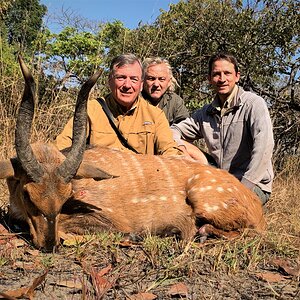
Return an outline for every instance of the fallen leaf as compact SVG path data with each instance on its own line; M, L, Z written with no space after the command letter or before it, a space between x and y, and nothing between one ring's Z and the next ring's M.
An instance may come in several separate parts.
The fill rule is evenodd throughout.
M60 234L60 238L62 238L64 240L63 243L64 246L75 246L79 244L84 243L86 241L86 237L81 235L65 234L64 233L62 237Z
M33 256L38 256L40 253L40 251L36 249L32 250L33 249L29 249L25 252Z
M48 270L46 270L44 274L41 275L35 279L34 280L32 284L29 288L26 294L29 298L29 299L33 299L35 289L42 283L44 282L46 277L48 273Z
M136 293L138 294L134 294L130 296L129 296L128 300L152 300L157 298L157 296L151 293Z
M97 272L97 276L103 276L108 273L112 270L112 266L110 263L108 266L104 268Z
M5 299L12 300L16 300L18 298L24 297L26 294L28 290L29 289L25 287L14 290L9 290L4 292L0 292L0 295Z
M46 276L48 272L48 269L44 274L40 276L35 279L30 287L24 287L13 290L9 290L4 292L0 292L0 295L4 297L9 300L14 300L17 298L24 298L28 299L33 300L34 294L35 289L44 281Z
M53 283L50 283L51 285L64 287L76 289L81 290L82 288L82 283L78 281L74 280L61 280L61 281Z
M136 246L136 243L131 242L133 241L127 240L123 240L121 241L117 244L121 247L128 248L135 246Z
M94 268L92 266L88 266L84 261L80 263L85 273L89 275L90 275L91 281L92 284L97 294L97 296L101 297L111 288L112 288L115 281L114 277L111 278L111 281L110 281L102 276L107 274L112 270L112 266L111 264L104 268L99 271L98 271Z
M187 286L183 283L177 283L173 285L172 285L167 292L168 295L172 295L173 296L177 295L186 296L188 294L188 290Z
M279 282L287 279L286 276L281 275L281 274L269 272L265 272L261 273L257 273L256 276L258 279L263 280L269 282Z
M13 239L11 242L12 245L17 248L20 247L22 247L26 245L27 244L24 240L16 238L17 239Z
M36 264L32 262L15 261L13 265L14 268L16 269L23 270L27 270L27 271L31 270L35 270L36 268Z
M280 269L279 270L279 271L283 271L285 274L293 276L299 276L300 274L300 267L297 263L295 266L291 266L292 264L293 263L289 261L284 259L275 259L271 262Z

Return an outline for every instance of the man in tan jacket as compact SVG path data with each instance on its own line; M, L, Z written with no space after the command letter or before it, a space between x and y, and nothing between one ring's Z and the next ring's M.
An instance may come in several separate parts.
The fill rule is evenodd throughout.
M124 54L114 58L111 63L110 67L109 80L108 80L111 93L105 97L105 101L113 116L114 123L128 143L132 147L140 154L175 155L182 154L173 139L169 124L163 111L143 99L140 95L143 82L143 72L140 60L134 54ZM94 145L100 145L119 149L123 151L131 151L123 145L111 125L108 118L104 112L101 105L97 99L92 99L88 101L88 132L87 143ZM56 143L59 149L63 149L72 145L72 133L73 119L71 119L57 138Z

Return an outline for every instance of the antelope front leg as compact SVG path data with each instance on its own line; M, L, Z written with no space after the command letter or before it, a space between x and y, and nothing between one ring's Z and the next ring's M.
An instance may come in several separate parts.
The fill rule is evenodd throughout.
M234 238L240 235L238 231L226 231L215 228L213 225L209 224L205 224L198 229L198 235L200 239L200 243L201 243L205 242L208 237L213 237L230 239Z

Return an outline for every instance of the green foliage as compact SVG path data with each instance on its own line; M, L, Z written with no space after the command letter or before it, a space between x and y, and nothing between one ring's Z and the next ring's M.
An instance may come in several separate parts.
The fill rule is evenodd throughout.
M39 31L42 26L42 19L45 14L47 10L46 6L39 4L39 0L15 0L12 4L7 10L4 17L4 22L7 29L7 37L9 45L18 45L22 51L24 51L31 48L31 44L36 38Z
M47 42L45 53L55 61L55 66L61 65L58 71L63 71L72 76L76 77L77 79L81 78L82 74L92 74L93 70L101 65L103 58L103 46L101 40L97 39L97 37L91 33L87 32L79 32L76 28L66 27L58 34L52 34L48 35L48 44Z
M76 78L77 81L81 83L97 69L100 67L106 67L109 63L110 57L107 53L110 48L110 55L115 55L121 51L120 45L117 41L125 35L127 30L120 21L114 21L116 22L99 25L99 30L94 33L86 31L73 27L66 27L59 33L51 33L48 29L41 32L35 46L40 56L47 64L47 70L57 78L61 78L61 82L70 78Z
M5 15L7 10L12 6L14 0L2 0L0 4L0 19L3 19L4 15Z
M207 81L207 66L208 58L217 51L224 50L232 52L239 60L241 75L240 85L263 96L269 104L274 121L275 135L277 141L276 154L287 152L292 155L299 154L299 139L300 126L297 120L300 109L299 80L300 72L300 12L300 2L293 0L278 1L272 0L261 1L257 0L246 1L236 0L189 0L170 5L169 11L163 11L152 25L141 25L133 30L129 30L119 21L101 23L91 27L86 21L82 22L78 18L59 33L53 33L42 27L41 20L47 9L36 0L25 1L21 0L11 1L7 0L0 5L0 14L4 16L5 24L1 28L1 57L6 61L1 66L1 73L13 74L16 66L13 53L18 49L17 44L34 52L33 59L34 65L45 86L40 91L50 86L52 91L63 88L74 79L76 84L81 83L99 67L107 71L110 62L113 57L122 53L134 52L142 59L151 56L161 56L169 59L175 76L180 85L179 94L185 98L188 108L192 111L210 101L213 95ZM99 81L105 90L104 75ZM71 23L72 15L64 17Z
M19 67L15 58L14 52L14 48L6 42L6 32L5 28L0 26L0 53L1 57L0 62L0 77L4 78L11 77L19 70Z
M287 71L292 65L293 59L299 50L299 1L269 1L265 3L260 1L246 2L250 4L242 6L241 1L225 1L207 0L203 1L189 0L171 6L169 12L163 12L153 26L144 26L136 31L130 46L133 51L137 39L142 47L136 49L142 57L152 55L159 55L169 58L174 69L181 86L181 93L199 101L207 97L208 89L206 81L207 63L209 56L220 50L226 50L235 54L239 60L243 77L242 78L242 85L254 85L267 92L273 91L279 78L283 71Z
M251 1L215 0L187 0L170 6L170 10L161 14L153 25L144 25L131 32L126 49L136 53L143 58L147 56L159 56L166 57L172 65L175 76L181 87L180 94L188 99L187 106L192 110L203 105L213 96L207 81L207 65L209 57L216 52L223 50L231 52L238 58L241 74L240 85L263 96L269 105L274 121L276 144L276 153L282 153L299 154L300 136L299 137L300 127L298 120L300 108L300 36L300 2L292 0L280 1L271 0L267 1L255 0Z
M115 21L111 23L110 22L103 24L99 26L98 36L99 40L103 41L105 53L107 54L106 58L107 64L109 64L112 58L122 53L126 52L125 48L126 42L127 44L128 37L130 34L130 30L125 27L121 21L115 20L117 21Z

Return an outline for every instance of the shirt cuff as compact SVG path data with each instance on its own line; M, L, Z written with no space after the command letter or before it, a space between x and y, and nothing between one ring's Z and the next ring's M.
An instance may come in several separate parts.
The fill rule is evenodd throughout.
M242 184L252 191L254 189L255 185L254 183L243 177L241 181Z

